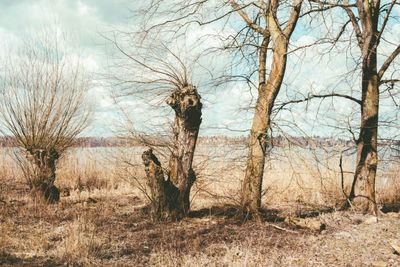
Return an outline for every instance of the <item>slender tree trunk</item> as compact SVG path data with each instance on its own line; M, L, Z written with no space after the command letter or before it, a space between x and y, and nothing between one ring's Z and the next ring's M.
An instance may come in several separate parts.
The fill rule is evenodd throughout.
M179 219L186 216L190 208L190 190L196 178L192 165L195 150L201 121L201 115L202 103L195 87L188 85L179 90L175 90L167 100L167 104L171 106L175 112L175 118L173 128L173 146L169 162L169 170L167 180L165 180L161 165L158 160L150 150L143 153L142 157L146 170L149 187L151 188L153 217L157 220L170 219Z
M269 117L267 109L268 103L266 103L265 96L259 95L256 106L249 143L249 152L245 176L242 187L242 206L249 212L256 215L261 204L261 199L262 183L264 171L265 157L265 153L267 146L267 133L269 125Z
M265 19L266 25L263 29L261 25L254 26L254 24L235 1L231 1L232 6L235 8L250 28L262 35L263 39L259 51L259 76L258 97L249 142L249 152L245 176L242 187L242 205L244 212L252 214L256 219L260 219L259 213L259 209L261 205L261 195L267 144L268 144L268 130L270 127L270 119L273 106L282 84L285 72L287 60L287 53L289 41L297 23L303 0L294 0L284 29L278 18L278 11L281 0L272 0L266 2L261 14ZM272 40L272 54L273 58L270 72L266 80L266 62L267 50L271 38Z
M56 162L58 158L58 153L54 150L49 151L41 149L31 149L27 151L27 159L31 162L32 166L31 189L31 195L34 200L47 203L54 203L58 202L60 198L60 194L58 188L54 184L56 177Z
M249 144L249 152L246 170L242 188L242 206L248 212L258 217L258 211L261 205L261 196L266 152L268 141L268 130L270 126L270 118L273 106L280 89L283 79L285 71L287 59L287 46L288 48L287 38L281 33L276 32L272 33L273 51L273 59L271 71L266 82L266 56L269 40L269 36L265 37L260 49L259 62L259 82L258 97L254 116L252 126Z

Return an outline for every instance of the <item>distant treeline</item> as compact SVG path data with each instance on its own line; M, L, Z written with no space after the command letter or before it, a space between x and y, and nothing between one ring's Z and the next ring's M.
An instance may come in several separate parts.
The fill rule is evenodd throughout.
M136 136L134 137L85 137L77 138L74 143L74 147L119 147L140 146L147 142L153 144L169 142L167 137L151 136ZM354 140L337 139L322 137L309 137L277 136L271 140L272 146L283 147L290 145L302 147L335 147L339 146L346 147L354 146ZM199 137L198 141L199 145L246 145L247 141L247 137L213 136L207 136L203 137ZM0 136L0 147L11 147L15 146L15 140L11 137ZM400 146L400 140L382 140L379 142L381 145Z

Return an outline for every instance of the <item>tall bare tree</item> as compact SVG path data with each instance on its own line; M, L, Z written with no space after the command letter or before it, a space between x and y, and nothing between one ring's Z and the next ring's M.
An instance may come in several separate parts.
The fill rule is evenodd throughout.
M318 1L312 0L325 10L332 9L337 7L342 9L348 15L348 20L345 24L341 33L344 32L348 24L352 25L353 30L360 53L361 85L361 100L357 101L360 105L361 109L361 115L359 135L356 140L357 150L356 166L352 185L348 200L361 211L378 214L375 192L375 184L378 162L378 127L379 117L380 87L383 84L393 84L399 81L399 78L392 75L388 78L385 78L385 74L400 53L400 44L390 44L395 49L381 61L383 62L379 67L378 60L378 49L380 44L387 41L382 37L389 23L392 23L394 8L400 4L394 0L382 2L378 0L334 1Z
M301 6L303 1L299 0L291 1L279 1L275 0L267 1L261 1L260 4L252 3L258 10L257 16L252 20L246 12L246 6L241 6L235 1L231 0L230 3L233 9L239 14L250 30L255 32L261 39L258 49L258 94L249 141L249 152L246 170L242 188L242 204L245 209L257 216L261 203L262 184L264 173L264 169L268 139L268 132L271 125L271 115L275 100L279 93L284 77L286 68L288 49L291 36L296 26L300 13ZM290 16L286 20L278 15L278 10L288 3L291 9L283 11ZM270 48L272 51L272 61L269 73L267 71L267 53Z
M76 136L81 133L87 125L90 112L85 104L85 94L89 85L89 79L85 75L79 62L73 60L61 49L62 44L55 33L45 33L42 38L36 37L28 37L26 41L15 53L11 53L5 63L1 77L0 119L1 131L4 135L11 135L14 139L16 146L21 148L28 162L27 180L33 197L37 200L43 200L49 203L53 203L59 201L59 191L54 184L56 177L56 165L59 158L73 143Z

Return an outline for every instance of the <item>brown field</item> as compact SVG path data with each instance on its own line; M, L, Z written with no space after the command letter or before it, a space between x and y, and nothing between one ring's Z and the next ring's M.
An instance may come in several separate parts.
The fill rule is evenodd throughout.
M345 212L336 210L344 199L341 187L338 154L333 150L313 150L296 147L274 149L267 164L264 185L264 222L245 221L235 216L239 190L244 168L246 149L239 146L231 147L227 145L213 146L201 145L197 151L195 162L198 179L192 190L192 211L189 217L181 221L159 224L149 221L145 208L147 200L141 189L145 184L140 158L142 147L126 148L75 148L59 162L56 185L61 189L68 189L71 195L62 197L59 204L45 206L31 201L23 177L4 148L0 156L0 265L5 266L266 266L400 266L400 255L395 254L391 245L400 243L400 213L397 205L400 201L399 162L382 160L377 183L378 200L384 212L376 222L373 217L359 214L351 210ZM343 159L345 176L344 183L347 189L351 180L352 156L346 154ZM288 218L314 223L323 223L326 227L322 231L293 224Z

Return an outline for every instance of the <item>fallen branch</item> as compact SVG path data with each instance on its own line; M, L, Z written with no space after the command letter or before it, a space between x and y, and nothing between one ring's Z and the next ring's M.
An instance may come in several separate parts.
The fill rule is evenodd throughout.
M279 230L285 231L291 233L299 234L299 232L297 231L292 230L281 227L274 224L268 223L265 224L272 227L273 227Z

